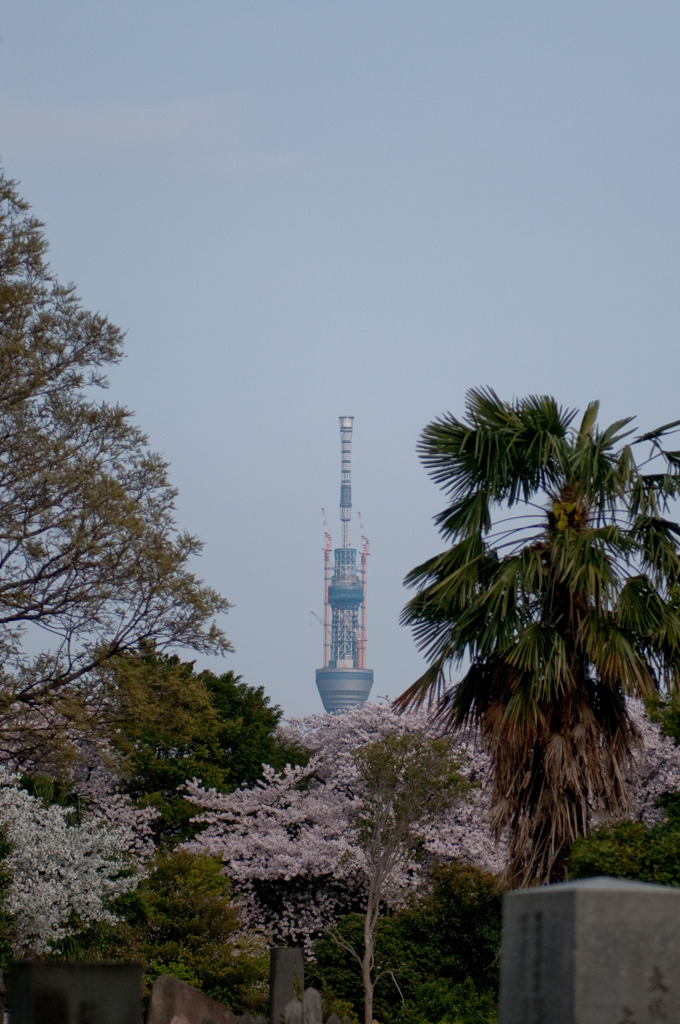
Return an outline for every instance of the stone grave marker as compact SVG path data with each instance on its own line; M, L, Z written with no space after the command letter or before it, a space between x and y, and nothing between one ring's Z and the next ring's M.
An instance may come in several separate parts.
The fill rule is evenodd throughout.
M309 988L304 991L302 1002L302 1024L322 1024L322 1002L320 992L314 988Z
M304 991L302 1000L295 998L291 999L285 1008L284 1015L285 1024L323 1024L322 1015L322 1001L320 992L312 987Z
M140 1024L141 1018L142 971L138 965L19 962L12 966L8 976L9 1013L12 1024Z
M284 1011L284 1018L285 1024L302 1024L302 1004L297 998L293 998L287 1004Z
M294 947L278 947L272 949L270 953L270 1009L269 1018L270 1024L282 1024L286 1008L290 1001L301 996L304 990L304 964L303 949Z
M668 1024L680 1022L680 889L610 878L596 878L511 892L504 898L499 1024Z
M154 983L152 989L147 1024L202 1024L235 1024L236 1016L226 1007L184 982L168 975L161 975Z

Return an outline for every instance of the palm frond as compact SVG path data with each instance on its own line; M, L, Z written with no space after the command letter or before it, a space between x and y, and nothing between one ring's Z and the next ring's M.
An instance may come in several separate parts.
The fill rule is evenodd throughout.
M578 433L579 441L586 438L591 439L599 410L600 401L596 400L589 403L584 414Z
M450 548L410 572L405 583L417 590L402 613L430 667L398 700L401 708L430 701L447 727L475 726L493 759L493 819L498 828L511 828L511 875L523 881L561 878L566 848L587 829L592 810L619 811L626 805L625 764L637 736L626 711L625 695L650 695L657 686L680 686L680 528L671 515L672 501L680 495L680 451L664 450L662 440L680 426L680 419L643 434L635 434L628 417L598 428L598 402L590 402L576 428L576 412L541 394L505 402L489 387L468 391L464 418L447 415L424 428L418 450L427 471L448 496L448 506L435 519ZM633 448L642 441L651 444L651 464L637 463ZM464 676L452 686L449 675L466 664Z
M656 440L660 437L680 427L680 419L665 424L647 433L640 435L635 439L635 443L645 442L651 440Z

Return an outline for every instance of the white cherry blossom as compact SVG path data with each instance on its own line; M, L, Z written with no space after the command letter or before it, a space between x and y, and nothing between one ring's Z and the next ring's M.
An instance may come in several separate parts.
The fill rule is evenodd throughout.
M42 953L57 940L69 934L70 919L73 914L82 923L115 919L107 906L110 900L134 888L139 880L128 852L135 840L129 828L112 826L93 816L86 817L80 824L70 824L68 810L56 805L45 806L42 801L20 788L17 777L0 767L0 825L4 828L11 847L6 863L12 878L5 909L14 915L13 947L16 953Z

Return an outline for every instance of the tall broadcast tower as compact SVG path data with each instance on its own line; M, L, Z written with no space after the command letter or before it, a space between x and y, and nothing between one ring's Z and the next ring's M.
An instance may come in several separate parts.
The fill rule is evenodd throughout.
M349 533L351 514L351 444L353 416L339 417L341 441L341 466L340 517L342 525L342 546L334 550L334 570L331 578L330 571L331 536L325 531L325 552L324 667L316 670L316 682L325 710L336 714L350 707L365 704L373 684L373 671L365 668L366 624L366 563L369 550L368 539L362 533L361 568L357 573L357 549L350 547ZM329 609L332 617L329 625Z

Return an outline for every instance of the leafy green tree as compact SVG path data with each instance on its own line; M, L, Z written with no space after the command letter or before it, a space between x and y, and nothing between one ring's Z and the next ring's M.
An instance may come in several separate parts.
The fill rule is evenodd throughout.
M190 822L197 810L185 800L181 790L187 779L199 778L206 787L228 793L242 785L252 786L261 776L263 763L280 770L287 762L304 760L305 753L297 744L284 742L276 733L282 714L280 707L271 705L262 687L250 687L231 671L218 676L210 672L195 673L192 663L148 649L113 660L108 680L107 725L113 743L123 758L118 767L122 788L142 806L154 806L160 813L154 824L155 840L167 847L195 835L198 827Z
M498 986L498 960L501 930L501 892L496 878L468 865L454 862L435 869L432 891L403 910L380 918L376 928L375 951L376 967L385 973L375 991L374 1012L380 1023L436 1024L440 1021L475 1023L494 1020ZM357 1006L361 1005L362 989L350 955L328 935L315 942L315 961L306 968L309 979L328 993ZM347 946L360 944L363 928L362 915L350 913L338 924Z
M677 423L634 437L627 418L600 430L596 423L598 403L590 403L579 425L574 427L576 413L541 395L505 403L491 390L470 390L464 420L449 415L425 427L419 452L433 479L448 493L449 503L436 520L450 547L411 571L406 582L419 590L402 613L430 664L426 672L400 698L401 707L434 701L450 726L476 725L492 758L492 821L497 831L511 830L509 875L518 883L564 878L568 847L588 830L590 807L615 815L624 813L627 800L624 772L637 732L626 709L626 695L650 697L659 685L674 688L680 677L680 643L678 526L669 516L669 505L680 489L680 453L664 449L663 440ZM644 442L651 450L652 464L636 462L635 449ZM453 688L447 685L447 671L466 665L463 677Z
M229 1006L241 1006L245 998L252 1009L254 1002L264 1003L266 996L265 986L268 970L268 954L264 945L237 950L235 938L241 927L238 911L231 903L229 882L222 872L222 865L213 858L177 851L169 855L161 855L142 892L142 898L146 913L146 926L141 943L147 962L147 980L151 982L162 973L178 974L178 967L186 973L191 984Z
M577 840L570 849L569 875L573 879L605 875L667 885L680 886L680 793L664 794L660 801L666 812L666 820L650 826L640 821L624 820L591 832L589 836Z
M502 912L502 890L498 878L470 865L459 862L453 862L435 869L433 891L426 901L424 929L430 932L441 957L439 973L461 981L469 977L479 991L489 990L497 994Z
M361 966L364 999L364 1023L371 1024L373 1018L373 996L375 985L385 971L376 968L374 941L376 928L388 887L396 883L399 875L413 866L414 856L421 842L423 831L466 792L467 784L460 774L447 739L428 740L414 733L400 735L389 734L379 741L360 747L353 755L361 775L361 807L356 821L357 841L364 854L366 878L366 904L363 919L363 935L361 944L351 943L339 932L330 931L340 946L345 948Z
M233 790L241 786L253 786L262 776L262 767L265 763L280 772L287 764L305 764L310 755L308 750L293 740L286 739L277 733L283 713L279 705L271 705L263 687L250 686L232 672L217 676L210 672L202 672L200 677L204 684L216 713L218 724L216 734L220 752L220 762L225 775L223 787Z
M239 1012L260 1012L266 1009L269 960L266 947L256 940L249 942L240 936L241 926L238 912L231 902L231 886L218 861L208 856L175 851L157 855L148 873L136 890L116 901L115 910L121 916L117 924L100 923L64 942L54 955L60 959L88 959L127 960L143 965L147 992L160 974L172 974Z
M46 762L47 735L60 736L59 721L74 718L92 692L100 666L122 651L136 647L140 639L217 654L230 648L213 617L229 607L223 598L197 580L187 566L202 546L194 537L177 529L173 519L174 496L163 460L149 449L146 439L123 407L97 400L97 389L106 386L105 368L122 358L122 333L105 318L82 309L72 288L60 285L49 270L41 227L8 179L0 172L0 511L0 738L1 749ZM44 728L47 714L52 728Z

